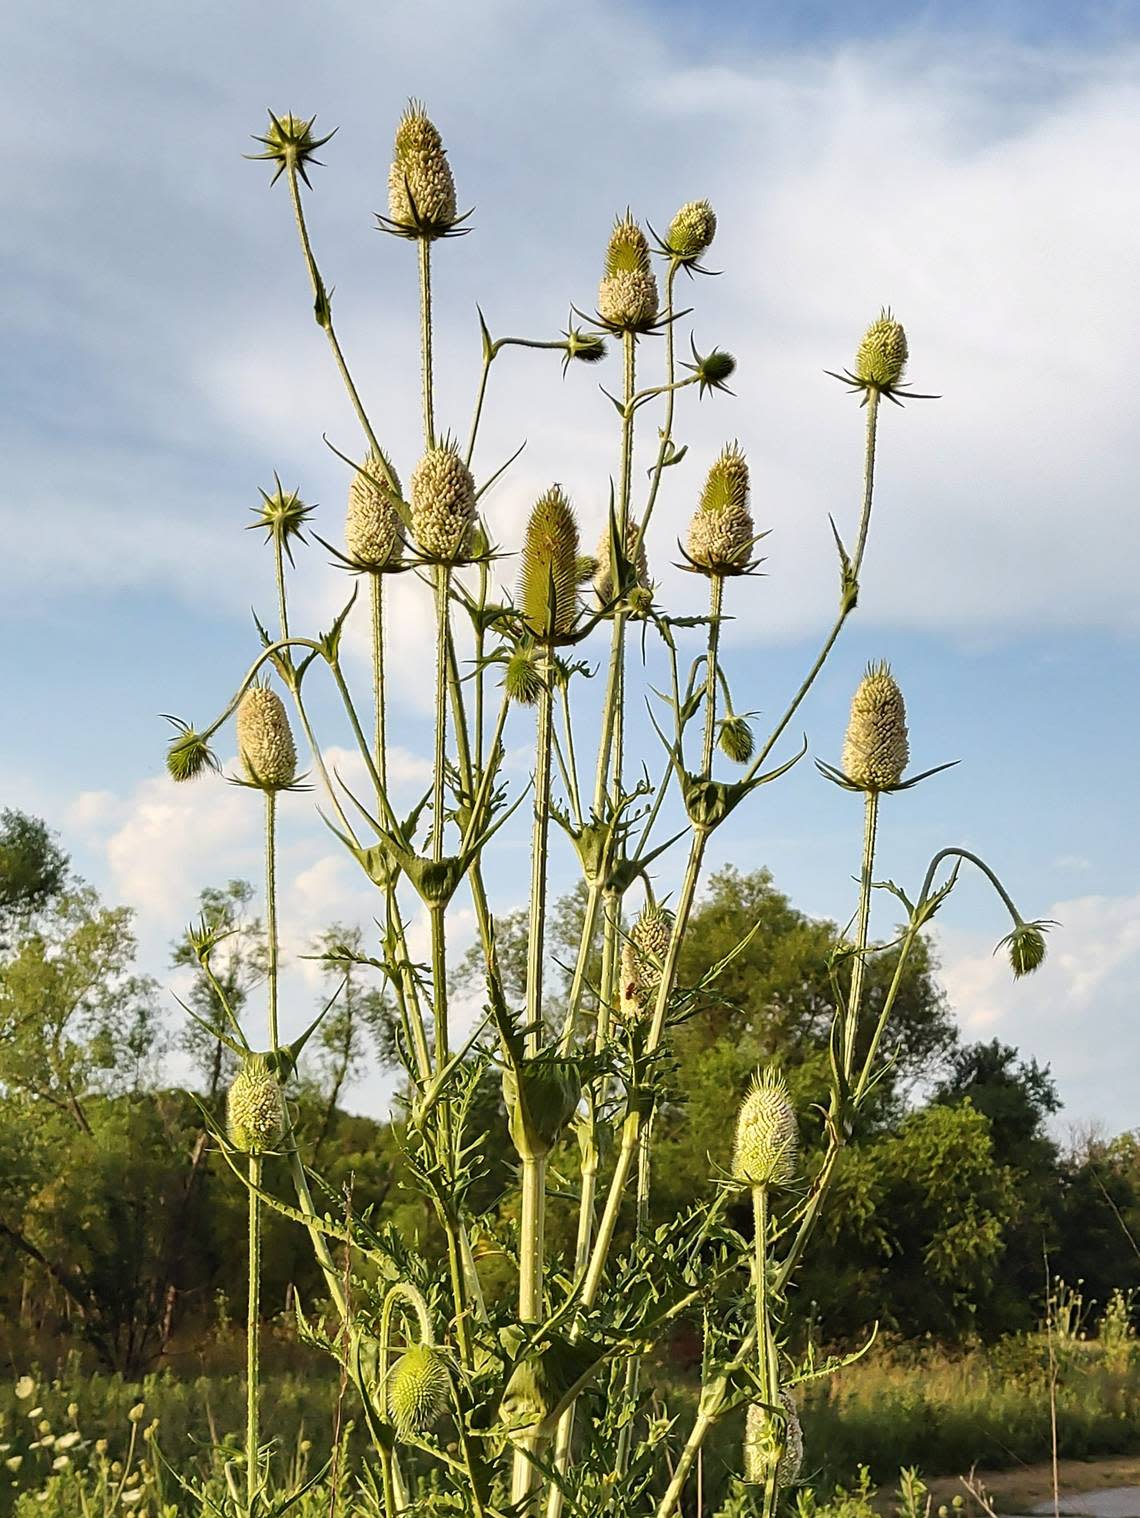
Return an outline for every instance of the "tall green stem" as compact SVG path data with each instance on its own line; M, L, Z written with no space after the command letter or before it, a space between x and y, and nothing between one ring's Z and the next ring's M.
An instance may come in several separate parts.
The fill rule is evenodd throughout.
M770 1409L779 1406L779 1372L771 1321L767 1255L768 1227L768 1196L766 1187L753 1187L754 1237L754 1291L757 1364L761 1399ZM770 1461L766 1473L763 1500L763 1518L772 1518L778 1494L777 1474L779 1458Z
M246 1499L248 1518L254 1517L260 1484L259 1382L260 1376L260 1298L261 1230L260 1203L258 1193L261 1182L262 1160L260 1155L251 1154L248 1159L249 1190L248 1199L248 1270L247 1337Z
M423 418L425 449L432 449L435 444L433 387L433 350L431 272L431 240L421 236L417 241L419 260L421 334L421 366Z
M268 1029L271 1049L276 1051L279 1045L278 1028L278 962L279 954L276 893L276 794L272 789L264 792L266 816L265 829L267 959L267 1001Z
M717 679L720 630L722 611L724 580L721 575L712 575L710 579L710 621L706 665L705 721L702 759L702 775L707 780L711 775L715 740Z
M852 1074L864 983L869 939L869 926L879 798L879 792L872 790L865 793L864 833L857 929L848 1000L844 1049L844 1074L849 1083Z
M386 792L387 780L386 745L386 702L384 657L383 576L374 572L370 577L371 642L374 706L374 723L375 763L379 790Z

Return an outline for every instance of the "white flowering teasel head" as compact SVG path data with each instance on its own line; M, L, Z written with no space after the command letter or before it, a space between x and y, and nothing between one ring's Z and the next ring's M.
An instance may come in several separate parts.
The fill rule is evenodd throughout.
M686 550L692 565L710 575L740 574L748 568L755 539L755 531L750 506L750 473L746 458L737 443L726 446L710 468L695 512L690 520Z
M615 578L610 527L608 522L599 537L594 557L593 586L600 607L614 610L610 605L616 594ZM636 546L636 558L633 562L635 582L629 596L633 611L639 610L637 603L652 594L645 543L645 535L641 533L641 541L638 545L639 523L630 519L626 529L625 550L627 557L632 558Z
M347 555L357 567L378 573L397 564L404 548L400 519L392 489L387 482L384 462L374 450L365 461L363 468L355 472L349 490L345 526L345 546ZM398 493L398 481L389 463L387 467Z
M285 708L278 695L270 687L254 684L243 695L237 708L236 725L239 757L251 785L270 792L289 788L296 780L297 766L296 748Z
M714 239L717 228L717 218L712 206L706 198L685 203L676 213L669 227L666 239L666 245L670 253L683 264L692 264L706 251Z
M794 1400L787 1390L781 1389L779 1396L785 1415L783 1422L783 1450L779 1453L780 1437L779 1420L760 1402L751 1403L747 1411L744 1444L744 1473L746 1483L758 1485L765 1485L774 1463L777 1487L781 1489L791 1485L797 1480L802 1466L804 1450L802 1429Z
M407 236L431 239L446 235L456 222L456 193L454 180L440 134L419 102L411 101L399 123L395 137L393 159L389 174L389 212L391 228Z
M628 210L626 215L616 221L607 248L604 274L598 292L598 315L610 329L619 333L640 333L652 327L658 316L659 294L656 280L651 269L649 246L645 235Z
M771 1067L757 1072L738 1114L731 1173L738 1182L754 1188L785 1187L793 1183L798 1173L799 1145L798 1122L787 1085L782 1075Z
M253 1154L274 1150L282 1139L285 1128L285 1111L283 1095L276 1075L263 1055L249 1055L236 1074L227 1096L227 1130L230 1141L236 1149Z
M869 666L854 695L842 753L842 771L849 781L865 791L881 791L899 786L909 759L909 748L905 704L902 693L887 664L881 662Z
M414 469L411 480L411 512L412 528L417 544L426 558L455 563L464 556L476 511L476 495L473 477L453 441L446 439L424 454Z

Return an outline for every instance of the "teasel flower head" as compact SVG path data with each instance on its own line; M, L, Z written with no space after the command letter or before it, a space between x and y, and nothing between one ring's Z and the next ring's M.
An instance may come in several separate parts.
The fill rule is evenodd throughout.
M599 538L594 558L593 585L600 606L608 608L618 592L615 582L610 526L607 522ZM644 535L642 533L634 564L635 584L628 593L633 609L637 611L636 598L639 594L650 597L652 589L649 574ZM625 550L627 555L632 556L639 537L639 524L631 519L626 527Z
M750 474L746 458L737 443L725 447L710 468L698 504L689 524L687 554L693 565L707 574L720 575L741 573L749 566L755 533L750 507Z
M857 350L854 374L863 385L889 391L899 386L908 357L908 345L904 328L893 316L889 308L884 308L877 319L869 326Z
M531 511L526 530L520 568L518 592L519 607L528 628L536 637L554 640L571 632L578 613L578 583L579 537L577 524L570 502L559 485L555 484L541 496Z
M285 1129L285 1106L279 1081L263 1055L248 1055L238 1071L227 1095L227 1130L230 1141L237 1150L257 1154L274 1150L281 1140Z
M277 165L271 184L275 183L282 173L292 164L306 185L311 188L307 175L307 165L320 166L320 161L315 158L315 151L329 141L333 133L317 138L312 131L316 116L306 119L287 114L277 116L270 112L268 128L264 136L255 136L255 140L266 146L266 152L248 155L253 160L274 161Z
M798 1168L799 1133L796 1115L785 1080L778 1072L770 1068L757 1072L739 1111L731 1172L740 1183L753 1187L787 1186L795 1179Z
M456 225L456 194L454 180L440 134L419 102L411 101L397 126L393 159L389 174L389 216L391 229L409 237L433 239L446 235Z
M649 1000L650 992L644 977L642 957L634 944L628 940L623 944L620 965L619 997L616 1011L620 1021L628 1029L632 1029L646 1017L649 1011Z
M543 685L543 677L540 665L540 649L532 641L524 640L516 647L507 660L504 682L504 688L509 699L523 706L531 707L537 704Z
M208 769L216 771L221 767L210 747L207 738L177 717L170 716L166 718L176 729L175 736L170 740L165 763L169 774L175 782L184 782L195 778Z
M296 749L285 708L278 695L270 687L254 684L247 689L238 705L236 721L238 752L250 784L269 792L289 788L296 780L297 760Z
M997 947L1007 949L1012 970L1016 979L1035 972L1046 958L1046 945L1045 934L1054 924L1046 919L1031 922L1019 921L1016 927Z
M674 915L668 908L652 903L645 906L632 925L630 938L640 957L646 977L655 986L660 977L661 967L667 954L673 931Z
M427 558L454 563L463 556L475 515L476 499L474 481L470 471L459 455L458 446L451 440L445 440L426 452L414 469L411 481L411 511L412 527L418 546Z
M870 664L854 695L842 756L842 770L849 781L865 791L879 791L898 786L909 759L909 751L905 704L902 694L886 663Z
M347 556L357 566L375 573L396 565L401 557L403 545L400 519L391 488L386 481L385 463L374 450L365 461L363 468L355 472L349 489L345 528L345 545ZM389 464L392 480L397 479Z
M571 360L575 360L588 364L599 362L606 357L606 346L604 337L600 334L583 330L571 324L563 334L565 355L563 363L563 374L568 370Z
M450 1380L446 1361L440 1351L428 1344L415 1344L401 1355L392 1368L388 1383L388 1400L398 1434L405 1439L426 1434L437 1423L446 1409Z
M717 741L722 752L733 762L740 765L748 764L753 755L755 743L752 728L745 717L730 713L720 722Z
M678 261L686 265L691 265L705 253L715 237L717 226L717 217L707 198L685 203L676 213L669 227L666 239L666 248Z
M758 1485L765 1484L775 1462L777 1487L782 1489L793 1484L798 1478L802 1465L804 1450L802 1429L794 1401L789 1392L781 1388L779 1395L784 1411L782 1453L778 1453L780 1446L779 1420L762 1403L754 1402L749 1405L746 1420L744 1447L745 1482Z
M648 331L657 320L659 301L657 282L651 270L649 245L644 234L629 211L616 221L607 249L604 275L599 288L598 313L605 325L617 333Z

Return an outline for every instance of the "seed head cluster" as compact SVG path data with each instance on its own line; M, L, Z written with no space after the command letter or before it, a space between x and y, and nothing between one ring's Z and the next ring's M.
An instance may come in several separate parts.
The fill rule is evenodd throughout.
M405 1438L425 1434L436 1424L446 1408L449 1386L449 1378L445 1360L438 1350L425 1343L411 1346L397 1361L391 1371L388 1387L388 1398L398 1433Z
M634 922L622 950L619 1007L619 1016L627 1026L639 1022L647 1013L660 985L662 966L669 947L673 925L673 914L666 908L653 904L646 906Z
M869 666L854 695L843 749L842 768L848 779L867 791L879 791L899 784L909 759L909 751L905 705L901 691L885 663Z
M785 1080L780 1074L769 1068L757 1073L739 1111L732 1165L733 1174L741 1183L754 1187L787 1186L794 1180L797 1172L799 1139L796 1115Z
M456 222L456 194L453 176L439 132L418 103L411 102L397 126L394 155L389 175L389 214L393 222L428 238L440 236Z
M697 565L713 574L738 571L747 564L755 535L753 520L749 507L750 491L750 474L746 458L736 443L726 446L710 468L695 512L690 522L687 547L689 557Z
M460 558L466 546L475 515L475 486L471 473L461 458L454 443L445 441L427 451L416 466L411 479L411 511L413 532L420 548L427 557L451 562Z
M227 1130L231 1143L240 1151L257 1154L272 1150L278 1145L284 1133L285 1112L280 1083L262 1055L248 1056L235 1077L227 1096Z
M357 564L369 570L378 571L393 565L400 559L403 545L400 530L400 521L391 490L386 484L383 460L373 451L365 462L365 468L355 473L349 489L345 528L345 543L348 556Z
M785 1412L783 1427L783 1452L778 1454L780 1443L778 1421L762 1403L754 1402L749 1405L746 1420L744 1447L745 1481L751 1484L764 1485L775 1462L778 1488L784 1488L794 1483L798 1477L802 1466L804 1450L802 1429L794 1401L789 1392L781 1388L779 1396Z
M296 749L285 708L277 694L267 686L252 685L243 695L237 710L236 725L239 756L250 783L269 792L289 787L295 781L297 765Z
M865 384L888 390L900 382L908 357L908 346L905 331L901 325L886 307L867 330L857 351L854 374Z

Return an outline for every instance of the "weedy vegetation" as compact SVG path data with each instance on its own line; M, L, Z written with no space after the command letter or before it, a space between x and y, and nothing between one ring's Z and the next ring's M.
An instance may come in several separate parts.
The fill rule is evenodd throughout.
M736 358L688 339L677 282L704 273L717 219L706 200L683 205L659 237L622 214L604 250L595 308L554 338L493 337L481 315L482 358L470 428L461 439L437 422L432 287L439 247L468 231L439 132L414 101L398 124L382 230L408 243L408 280L419 289L422 437L383 436L353 379L305 211L322 138L310 118L271 115L258 153L289 196L316 316L361 428L361 442L344 457L347 517L338 543L316 534L313 508L277 482L257 509L274 568L277 613L220 713L201 728L177 721L168 767L179 783L219 768L212 744L234 718L242 783L265 811L266 1024L249 1027L214 983L223 1021L208 1028L239 1059L224 1132L202 1108L214 1141L248 1199L247 1405L243 1446L227 1450L224 1481L201 1486L155 1438L155 1461L211 1514L307 1514L318 1482L345 1485L334 1448L330 1472L286 1471L260 1391L259 1282L263 1212L272 1208L309 1234L328 1300L297 1307L301 1333L332 1362L375 1455L353 1500L360 1512L513 1515L675 1514L691 1503L705 1442L729 1420L741 1424L729 1510L770 1514L817 1458L802 1435L800 1399L840 1362L790 1345L790 1295L854 1123L891 1061L891 1013L909 954L967 865L988 879L1011 923L1004 945L1018 977L1042 963L1047 923L1024 919L989 865L964 847L940 848L911 892L884 878L876 847L879 812L936 770L911 775L903 695L885 663L872 666L855 692L840 764L818 763L822 776L862 802L856 910L831 955L830 1100L821 1112L796 1111L776 1060L740 1092L733 1162L674 1221L649 1230L655 1114L667 1096L672 1033L716 999L718 980L749 939L686 980L677 971L711 838L805 756L790 730L856 605L871 534L879 430L909 398L907 335L889 310L870 323L839 379L862 409L863 477L832 525L838 563L836 612L797 690L762 695L779 717L759 732L721 649L724 618L760 560L748 460L735 442L707 461L694 490L674 428L690 399L724 406ZM395 1010L405 1079L402 1139L407 1178L428 1204L439 1242L403 1236L325 1187L295 1133L289 1093L313 1028L285 1043L278 1024L277 819L311 783L326 824L358 866L380 933L371 946L332 945L327 962L379 968ZM521 542L498 543L487 493L507 466L484 472L476 450L493 370L523 349L550 351L575 378L616 355L614 469L589 505L607 516L593 555L583 551L575 505L554 481L535 502ZM397 809L389 781L387 588L398 574L422 587L435 623L432 783L408 813ZM499 964L489 868L502 827L525 807L532 830L524 996L511 998ZM573 855L584 884L585 918L562 1017L552 1016L546 941L552 849ZM517 1224L479 1215L470 1198L489 1157L475 1099L489 1078L501 1082L520 1185ZM303 634L290 616L290 591L313 539L345 570L352 589L328 630ZM685 1322L702 1341L699 1398L682 1417L647 1380L646 1360ZM472 904L482 959L484 1012L471 1027L448 998L457 955L447 913L462 897ZM368 780L363 794L333 769L310 714L317 683L340 701ZM885 892L903 919L893 983L872 1013L865 995L873 899ZM672 615L652 570L670 556L707 586L706 612ZM350 618L364 622L371 650L372 689L353 689L343 651ZM661 541L657 502L676 487L694 507L683 542ZM512 785L504 765L507 737L532 724L534 765L529 785ZM548 1250L546 1220L554 1205L577 1212L573 1251ZM265 1156L286 1156L295 1193L285 1200L262 1184ZM417 963L408 936L417 912L431 929L429 963ZM206 921L192 941L206 975L221 945ZM633 467L635 436L647 433L654 458L646 480ZM807 1172L800 1141L818 1123L821 1159ZM654 749L637 753L642 705L648 704ZM729 1216L742 1195L751 1201L751 1226L742 1232ZM667 673L656 689L645 669L651 655ZM596 658L600 700L585 686Z

